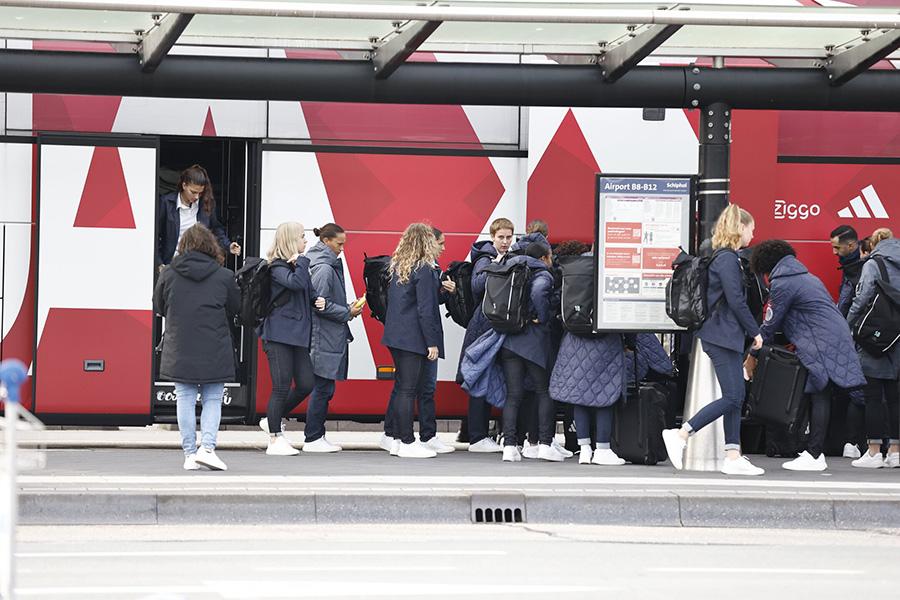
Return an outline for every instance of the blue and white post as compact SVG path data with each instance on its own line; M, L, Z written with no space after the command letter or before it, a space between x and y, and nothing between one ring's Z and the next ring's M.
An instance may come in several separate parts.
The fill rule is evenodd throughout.
M3 401L5 409L5 447L4 464L0 472L5 481L2 487L5 497L2 502L4 510L0 510L0 537L2 537L2 561L0 569L0 597L7 600L15 600L15 543L18 512L17 480L17 441L16 437L20 404L20 387L27 377L27 370L23 362L13 359L0 361L0 397Z

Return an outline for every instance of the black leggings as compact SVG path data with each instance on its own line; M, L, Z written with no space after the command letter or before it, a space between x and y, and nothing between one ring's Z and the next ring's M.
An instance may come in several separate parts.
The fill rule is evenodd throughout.
M889 379L881 379L868 377L864 392L866 405L865 410L866 436L870 444L881 444L883 438L887 433L891 444L896 444L900 435L900 396L898 392L898 381Z
M549 395L549 374L548 370L532 362L505 348L501 348L499 354L507 388L507 393L502 415L502 426L504 446L517 446L516 434L518 414L524 395L524 383L526 371L530 376L535 386L535 401L537 405L539 437L539 443L549 445L553 438L555 427L555 415L553 403Z
M270 435L281 434L281 420L297 407L310 393L314 385L314 375L308 348L262 340L263 348L268 358L273 388L267 407L267 416ZM294 387L290 387L293 379Z

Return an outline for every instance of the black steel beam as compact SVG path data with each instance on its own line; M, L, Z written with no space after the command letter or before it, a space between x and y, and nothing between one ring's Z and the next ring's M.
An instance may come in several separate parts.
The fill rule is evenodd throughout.
M826 60L825 65L830 84L834 86L841 86L889 55L900 47L900 29L887 32L856 46L838 53Z
M153 74L141 73L137 56L114 53L61 52L0 49L0 92L45 93L190 98L466 105L698 108L719 101L735 109L875 111L895 112L900 103L900 70L868 70L841 87L830 86L824 69L636 67L615 84L605 86L597 66L528 65L516 64L408 63L387 80L375 80L370 62L327 60L269 59L238 57L169 56Z
M386 79L417 50L426 39L441 25L442 21L424 21L409 24L406 28L380 47L374 50L372 58L374 65L375 74L377 79Z
M682 27L681 25L652 25L624 43L609 50L599 57L598 62L605 82L610 83L615 82L644 59Z
M157 26L149 31L141 42L139 51L141 70L146 73L151 73L155 71L193 18L194 14L169 14Z

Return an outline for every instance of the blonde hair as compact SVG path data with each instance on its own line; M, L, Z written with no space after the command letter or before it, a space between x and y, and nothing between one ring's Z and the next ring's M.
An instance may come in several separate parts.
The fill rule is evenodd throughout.
M398 283L403 284L408 282L412 271L424 264L435 262L440 254L440 248L431 226L421 223L413 223L406 228L390 261L390 273L398 277Z
M748 226L754 222L752 215L748 212L735 204L731 204L722 212L717 221L714 228L712 238L712 248L717 249L723 247L730 247L736 251L740 248L743 231L743 226Z
M305 230L302 224L295 222L286 222L279 225L276 231L274 240L267 254L268 261L271 262L277 258L286 260L297 253L297 241L300 236L305 234Z
M514 232L514 227L513 223L509 219L503 218L499 218L494 220L491 224L489 231L492 238L500 229L508 229L512 232Z
M894 236L891 230L887 228L878 228L872 233L871 238L871 246L873 250L879 242L889 238L893 238Z

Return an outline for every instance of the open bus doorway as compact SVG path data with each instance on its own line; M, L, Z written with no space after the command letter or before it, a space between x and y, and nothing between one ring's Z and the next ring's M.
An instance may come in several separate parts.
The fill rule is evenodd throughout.
M209 176L215 201L216 217L224 227L227 237L241 246L242 253L239 257L225 251L225 267L235 273L242 265L248 248L258 244L258 229L248 225L259 221L253 207L259 204L253 201L254 193L258 188L253 174L257 171L256 149L259 143L252 141L217 138L189 138L161 137L159 147L159 168L158 197L175 190L181 172L195 163L205 168ZM222 423L248 423L251 415L251 393L255 363L255 355L249 339L253 335L235 326L232 331L237 369L235 382L226 383L222 417ZM159 351L153 350L153 367L152 414L154 422L171 423L176 422L176 403L173 383L159 378ZM162 317L154 316L154 349L159 348L163 328Z

